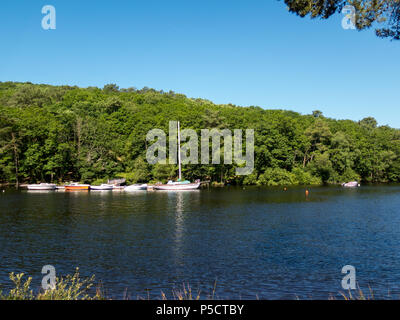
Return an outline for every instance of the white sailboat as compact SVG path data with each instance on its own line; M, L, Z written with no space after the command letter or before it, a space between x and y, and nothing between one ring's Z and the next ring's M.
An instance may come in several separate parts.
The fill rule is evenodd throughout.
M193 190L195 190L199 188L201 183L200 182L190 183L186 183L172 182L172 183L157 185L156 184L153 188L156 190L176 191Z
M180 136L180 125L179 120L177 125L178 133L178 159L179 173L179 177L178 181L174 182L175 181L170 181L166 184L162 184L154 185L153 189L158 190L176 191L187 190L195 190L199 188L201 184L200 180L196 180L196 182L192 183L191 182L186 180L182 181L181 162Z

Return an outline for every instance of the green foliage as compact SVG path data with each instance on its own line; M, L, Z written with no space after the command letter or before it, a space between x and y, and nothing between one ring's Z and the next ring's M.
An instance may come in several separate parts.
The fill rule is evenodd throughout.
M358 122L326 118L318 109L310 115L301 115L295 112L280 110L265 110L258 107L239 107L232 105L216 105L206 100L189 98L171 91L167 93L148 88L138 90L134 88L121 89L114 84L106 85L103 89L40 85L26 83L0 82L0 182L45 182L78 181L99 184L116 177L125 177L128 183L165 181L177 178L177 165L149 165L146 160L146 152L149 146L145 136L149 130L159 128L168 133L170 120L180 120L182 128L191 128L200 134L200 129L255 129L255 168L250 176L236 176L235 165L189 164L182 167L183 178L192 180L199 179L223 183L253 185L257 184L272 185L340 183L352 180L360 180L374 182L400 182L400 130L378 125L375 119L370 117ZM220 143L223 156L224 143Z
M131 181L132 183L141 182L145 182L149 180L150 176L149 167L145 159L141 156L140 156L134 161L132 171L132 177Z
M99 185L107 183L108 179L97 179L98 180L94 180L92 183L91 181L91 185L96 186L101 186Z
M39 293L37 296L37 300L87 300L102 299L101 293L97 290L95 296L89 296L88 291L94 286L94 281L95 275L89 278L83 279L80 278L79 270L78 267L73 275L68 275L65 277L56 278L56 284L54 289L48 289Z
M90 295L89 292L94 285L94 276L84 279L80 279L79 269L77 268L74 274L56 278L55 286L53 289L41 290L37 293L35 295L30 287L32 281L31 277L24 281L24 273L17 274L11 273L10 275L10 279L14 284L14 288L10 290L8 294L5 295L0 293L0 300L99 300L104 299L104 296L98 288L94 294Z
M374 24L379 24L384 26L376 29L376 35L383 38L388 37L394 40L400 40L400 1L396 0L368 0L364 1L358 0L331 0L327 1L313 0L285 0L285 2L288 7L289 11L297 14L302 17L309 15L313 18L318 18L326 19L332 16L333 14L341 12L342 8L346 5L353 5L356 11L356 28L359 30L370 28Z
M118 173L116 177L125 178L128 184L141 182L145 182L149 181L152 176L150 172L149 166L145 159L141 156L138 157L138 158L133 161L133 163L132 167L129 172ZM154 174L154 169L153 172Z
M243 185L256 185L258 181L257 173L253 172L253 173L244 177L243 181Z
M317 185L322 184L322 178L317 176L313 176L310 172L302 170L301 168L297 167L292 170L296 184L301 185Z
M287 170L279 168L268 168L264 173L260 175L258 182L262 185L274 186L281 185L290 185L295 184L295 177L293 173L287 171Z
M158 182L162 182L164 183L169 180L174 178L176 175L177 167L174 165L166 164L168 165L159 164L155 164L152 170L152 175L154 180Z
M14 288L10 290L9 294L5 296L2 296L1 299L14 300L32 300L34 297L33 291L30 289L30 285L32 281L32 278L30 277L25 281L23 281L23 278L24 274L22 273L18 274L14 274L14 272L12 272L9 276L10 280L14 283Z
M323 182L327 182L331 176L333 172L332 163L329 158L329 154L327 153L317 153L315 156L314 161L310 163L310 171L316 176L322 177L321 178Z

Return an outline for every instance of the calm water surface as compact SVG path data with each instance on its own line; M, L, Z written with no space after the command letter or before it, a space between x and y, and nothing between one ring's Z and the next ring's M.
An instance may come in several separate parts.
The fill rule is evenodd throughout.
M13 272L24 272L32 276L34 288L39 288L41 281L41 267L47 264L55 265L58 275L74 272L75 267L79 267L83 276L96 275L96 279L101 280L108 296L115 298L160 297L161 289L170 297L172 288L178 288L185 282L195 289L200 288L205 299L217 280L217 298L246 299L277 299L314 298L327 299L330 295L337 296L341 290L342 267L349 264L355 266L360 287L367 290L369 284L377 297L400 298L400 185L386 186L363 186L357 189L346 189L338 187L326 187L310 188L310 195L306 200L304 188L290 188L285 192L280 188L232 187L184 192L50 192L46 193L8 190L0 193L0 283L3 289L9 288L8 273Z

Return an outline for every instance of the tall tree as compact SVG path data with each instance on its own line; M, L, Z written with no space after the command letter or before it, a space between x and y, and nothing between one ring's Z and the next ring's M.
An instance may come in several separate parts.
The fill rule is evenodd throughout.
M14 121L7 119L3 116L0 115L0 156L4 159L9 159L13 162L6 162L2 164L6 170L5 174L6 174L8 179L15 180L17 187L19 183L19 161L20 145L21 141L19 136L19 132L17 126ZM11 170L12 166L14 171L14 175L11 174Z

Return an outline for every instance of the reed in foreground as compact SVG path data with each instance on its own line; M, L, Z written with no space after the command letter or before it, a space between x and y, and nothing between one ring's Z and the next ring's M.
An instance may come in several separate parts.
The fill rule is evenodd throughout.
M63 277L56 277L55 288L45 290L41 289L36 293L31 289L32 277L25 277L24 273L16 274L14 272L10 273L9 277L15 286L5 294L0 290L0 300L112 300L106 296L100 285L95 286L95 275L88 278L81 279L78 267L74 274ZM183 284L181 288L172 290L172 295L168 296L162 291L159 300L198 300L202 299L211 300L219 299L216 295L216 281L214 285L210 294L206 295L202 295L200 290L194 291L189 284ZM340 293L344 300L374 300L375 298L371 288L369 288L369 294L365 294L360 287L353 294L350 290L348 293ZM138 300L151 300L149 295L145 298L138 296ZM332 296L327 298L330 300L338 299ZM125 300L130 298L125 295Z
M7 294L3 294L0 290L0 300L100 300L105 298L99 287L96 289L95 294L90 295L90 290L94 285L94 276L84 279L80 279L79 269L77 268L74 274L63 277L56 277L55 288L45 290L41 289L38 293L34 293L31 287L32 277L25 278L24 273L16 274L14 272L10 273L9 277L15 286Z

